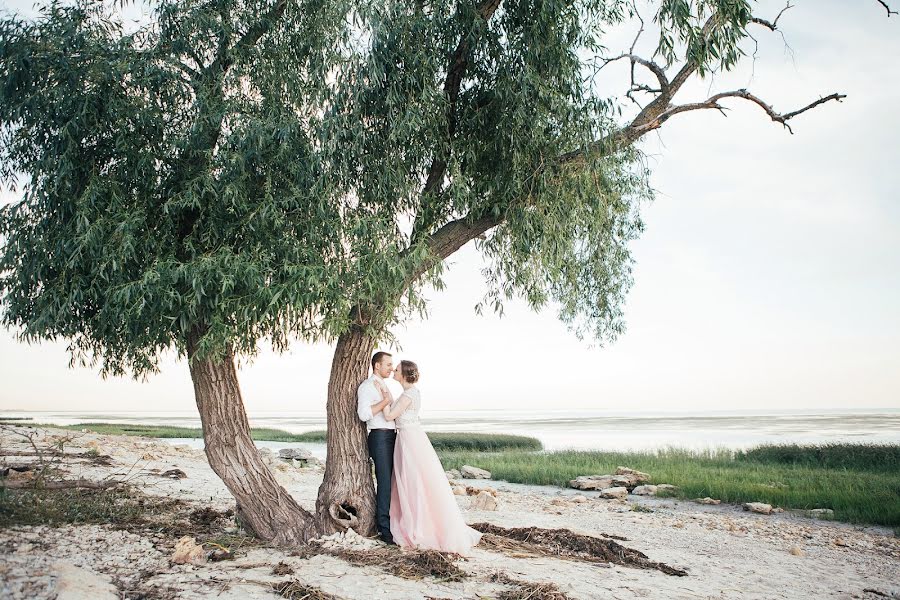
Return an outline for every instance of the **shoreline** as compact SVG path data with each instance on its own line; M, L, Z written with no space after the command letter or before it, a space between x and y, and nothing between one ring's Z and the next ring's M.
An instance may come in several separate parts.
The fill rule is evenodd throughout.
M391 574L378 565L358 566L332 555L291 556L291 552L262 545L234 545L235 559L196 565L172 563L172 549L177 539L158 533L127 532L108 524L0 527L1 597L52 598L73 569L82 580L98 580L120 593L125 589L156 593L156 598L273 598L269 584L286 579L272 573L282 562L294 572L290 577L345 600L370 600L376 586L379 598L402 600L432 598L463 600L482 594L489 598L507 588L490 577L499 570L518 580L551 583L573 600L602 597L691 599L713 597L725 599L794 597L881 598L864 589L900 596L900 585L893 579L900 566L900 539L882 529L809 519L788 514L760 515L729 506L704 506L672 499L607 500L573 490L537 489L490 480L464 482L475 487L493 487L497 497L497 511L482 510L472 505L474 497L456 496L467 523L487 522L500 527L538 527L568 530L588 536L611 535L627 538L622 544L646 554L649 558L688 571L687 578L624 566L596 565L550 556L527 556L492 547L477 547L470 558L459 563L466 577L455 582L427 577L411 580ZM133 487L149 497L182 502L188 509L227 511L235 502L207 464L201 451L150 440L48 429L41 432L40 444L64 440L67 451L110 456L110 464L73 464L69 473L94 480L129 473ZM305 509L313 508L322 469L278 466L272 473ZM2 450L26 449L26 442L6 427L0 436ZM185 479L160 478L153 470L182 469ZM114 597L94 594L92 600Z

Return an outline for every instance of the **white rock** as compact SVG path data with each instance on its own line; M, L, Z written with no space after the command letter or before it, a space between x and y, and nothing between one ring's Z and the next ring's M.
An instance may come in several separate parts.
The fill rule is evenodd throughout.
M465 486L461 485L456 485L452 486L452 491L454 495L461 496L465 496L467 495L467 491Z
M493 511L497 510L497 501L495 497L486 491L483 491L473 498L469 508L472 510Z
M700 504L709 505L717 505L721 503L721 500L717 499L714 499L710 497L705 497L703 498L695 498L693 501Z
M654 487L656 487L655 495L667 495L676 492L678 488L674 485L668 484L658 484Z
M646 485L641 485L634 488L631 493L635 495L644 496L652 496L656 494L657 490L657 486L653 485L645 484Z
M461 478L462 476L459 470L455 469L451 469L447 471L445 471L445 475L447 476L448 480L453 480Z
M588 498L585 496L580 494L576 494L570 498L570 501L576 503L583 503L588 502Z
M623 499L627 497L628 493L628 488L621 486L617 486L600 490L600 497L608 499Z
M280 459L309 460L315 458L310 451L302 448L284 448L279 450L278 455Z
M58 561L53 566L56 575L55 596L57 600L111 600L120 598L118 591L109 578L85 569L80 568L66 561Z
M489 471L468 465L463 465L460 470L461 478L474 479L491 479L491 474Z
M831 509L819 508L821 509L813 509L806 511L805 515L811 518L826 519L834 519L834 511Z
M743 504L743 510L767 515L772 513L772 506L768 504L764 503L756 502L752 502Z

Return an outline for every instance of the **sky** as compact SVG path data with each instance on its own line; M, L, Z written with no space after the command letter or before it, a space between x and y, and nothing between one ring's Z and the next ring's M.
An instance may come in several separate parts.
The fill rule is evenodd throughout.
M625 308L628 330L615 342L600 349L575 338L556 317L552 307L536 315L521 302L509 302L502 318L490 313L479 316L472 310L484 292L479 255L470 245L453 257L443 292L430 294L430 318L410 322L394 331L403 347L394 356L419 363L424 402L435 410L509 409L516 410L592 409L618 411L821 410L900 407L900 115L900 17L887 18L877 2L802 0L779 21L789 48L778 33L758 32L759 54L734 73L685 86L677 101L701 100L718 91L746 87L784 113L836 91L848 95L842 103L828 103L791 121L793 136L747 101L729 100L727 118L715 111L679 114L643 142L658 197L642 211L647 229L633 246L635 283ZM0 410L196 411L186 362L167 355L161 373L141 382L126 378L101 379L95 369L70 368L64 341L27 345L16 341L14 331L0 331ZM333 347L296 342L284 356L265 350L252 362L241 361L239 374L248 412L323 411ZM627 64L609 69L605 83L625 90ZM634 29L611 32L609 46L628 47ZM3 7L29 15L31 0L4 0ZM772 19L784 3L760 2L758 14ZM5 190L1 201L10 202L18 196Z

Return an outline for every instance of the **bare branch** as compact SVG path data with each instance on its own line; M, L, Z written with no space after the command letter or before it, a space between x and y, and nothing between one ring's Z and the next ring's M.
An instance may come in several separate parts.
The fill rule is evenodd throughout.
M883 0L875 0L884 7L887 12L888 19L891 15L896 15L899 13L896 11L892 10L888 4Z
M628 53L624 53L612 58L604 59L604 65L626 58L629 59L632 65L639 64L645 67L653 73L659 82L660 87L664 89L669 86L669 81L663 68L655 62L648 60L634 54ZM635 85L632 70L632 84Z
M696 103L674 106L658 117L652 128L656 129L673 115L694 110L715 109L724 113L725 108L718 101L727 98L741 98L755 103L765 111L772 121L780 123L793 135L793 131L786 122L794 117L820 105L833 100L839 102L844 99L847 95L835 93L817 100L798 110L783 114L776 112L772 106L745 89L731 91L715 94L705 101Z
M770 21L761 18L755 17L751 18L750 22L761 25L773 31L777 31L777 24L782 15L788 10L795 6L788 1L785 7L779 12L774 20Z

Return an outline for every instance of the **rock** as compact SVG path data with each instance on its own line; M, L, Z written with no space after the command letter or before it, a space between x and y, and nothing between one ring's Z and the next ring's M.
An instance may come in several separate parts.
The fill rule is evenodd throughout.
M453 480L457 479L462 478L462 476L459 470L455 469L450 469L452 470L445 471L445 475L447 476L448 480Z
M198 565L206 563L206 557L202 547L197 544L195 538L188 536L184 536L176 543L173 554L171 557L171 561L178 564L193 564Z
M565 498L559 497L558 497L551 499L550 504L556 506L563 506L568 505L568 501Z
M117 589L112 583L108 577L102 576L92 571L80 568L66 561L58 561L52 566L56 576L55 592L57 600L112 600L120 597Z
M789 553L795 556L803 556L804 554L803 550L798 546L792 546L789 551Z
M494 489L489 487L482 488L478 488L473 486L466 486L466 494L472 496L476 496L483 492L488 493L496 498L498 492Z
M183 471L181 469L173 468L158 474L160 477L164 477L174 479L182 479L187 478L187 474Z
M576 503L583 503L588 502L588 498L585 496L580 494L576 494L570 498L570 501Z
M845 540L839 537L838 537L833 540L834 545L842 547L848 547L849 545Z
M645 482L650 480L650 475L642 472L625 467L620 466L615 470L615 475L620 476L625 476L631 478L636 484Z
M285 460L299 460L308 461L311 459L315 460L315 458L310 451L302 448L285 448L279 450L278 455L279 458Z
M463 465L460 470L461 477L469 479L491 479L491 474L489 471L468 465Z
M635 495L644 496L652 496L657 493L658 485L641 485L634 488L631 493Z
M486 491L483 491L474 497L470 505L471 510L493 511L497 510L497 501L495 497Z
M693 501L700 504L709 505L717 505L721 503L721 500L708 497L702 498L695 498Z
M674 495L678 490L677 486L669 484L657 484L655 494L657 496L663 496Z
M600 490L612 487L626 487L629 482L628 478L624 477L609 475L592 475L590 476L580 476L569 482L569 486L576 489L585 490Z
M616 486L600 490L600 497L608 499L625 499L628 494L628 488L621 486Z
M462 496L466 496L467 494L467 490L466 486L460 485L456 485L452 486L452 491L454 495Z
M805 512L805 515L811 518L824 519L829 519L829 520L834 518L834 511L831 509L825 509L822 508L818 509L812 509Z
M756 502L752 502L743 504L743 510L767 515L772 513L772 506L768 504L764 503Z

